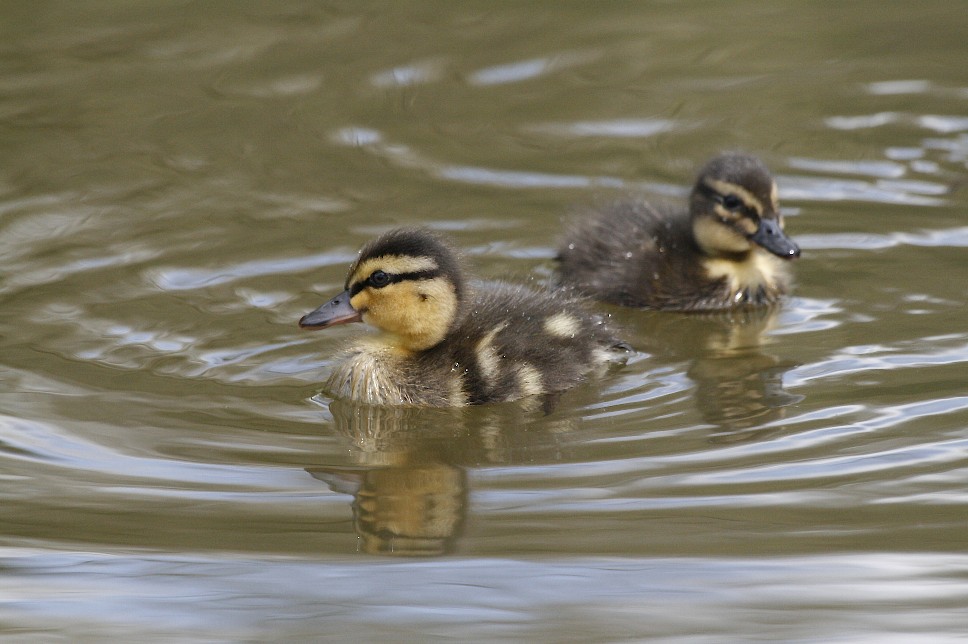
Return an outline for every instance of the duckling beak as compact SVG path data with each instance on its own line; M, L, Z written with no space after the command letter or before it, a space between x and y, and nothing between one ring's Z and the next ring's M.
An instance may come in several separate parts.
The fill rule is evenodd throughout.
M361 321L362 313L354 309L350 303L350 294L348 290L337 295L315 310L302 317L299 321L300 328L324 328L336 325Z
M774 219L762 218L756 232L750 237L751 241L777 256L784 259L793 259L800 256L800 247L784 233L778 221Z

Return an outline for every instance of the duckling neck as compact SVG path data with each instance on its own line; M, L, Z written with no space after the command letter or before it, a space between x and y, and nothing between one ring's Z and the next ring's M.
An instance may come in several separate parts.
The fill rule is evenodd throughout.
M701 251L706 258L707 265L711 262L727 262L738 266L753 261L752 257L753 253L752 249L748 250L731 252L727 251L712 251L700 247Z
M442 332L438 330L429 330L424 332L403 334L395 333L385 333L385 343L389 346L401 353L408 356L413 356L421 352L426 351L436 346L442 342L446 336L446 331Z

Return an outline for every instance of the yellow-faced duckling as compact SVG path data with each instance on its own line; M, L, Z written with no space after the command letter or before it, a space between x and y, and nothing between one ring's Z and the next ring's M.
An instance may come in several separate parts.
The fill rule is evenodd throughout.
M583 309L578 301L565 294L540 291L509 283L467 284L458 255L446 241L425 229L399 229L386 233L363 246L346 279L344 291L298 321L302 328L323 328L361 320L382 332L348 350L339 360L325 386L334 396L363 403L383 405L455 406L512 400L527 396L560 392L581 382L591 370L617 357L622 344L613 339L602 318Z
M621 202L589 219L577 222L563 239L558 252L558 283L608 303L661 310L714 311L775 304L789 289L791 281L788 261L800 256L799 246L784 233L775 181L762 162L751 155L728 152L712 159L701 170L690 195L688 212L663 210L645 202Z

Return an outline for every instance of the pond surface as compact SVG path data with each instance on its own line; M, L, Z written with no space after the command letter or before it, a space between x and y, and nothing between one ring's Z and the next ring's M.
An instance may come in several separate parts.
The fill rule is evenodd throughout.
M398 2L393 4L84 2L7 5L0 32L0 630L22 641L206 641L438 639L560 641L791 639L802 640L953 641L968 633L968 260L968 24L957 2L651 2L519 4ZM299 332L297 319L338 290L359 244L394 225L422 224L451 234L482 276L545 281L562 223L582 209L623 194L682 200L698 166L720 150L740 148L759 154L777 175L788 231L802 246L795 293L776 314L707 318L611 309L635 351L627 364L564 396L550 415L516 403L463 410L380 410L331 401L319 392L335 351L365 330L358 325L315 334Z

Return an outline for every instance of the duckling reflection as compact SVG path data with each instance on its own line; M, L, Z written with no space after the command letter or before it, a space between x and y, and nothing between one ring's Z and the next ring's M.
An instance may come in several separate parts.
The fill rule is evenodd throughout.
M756 429L785 417L787 407L801 400L802 396L791 394L783 390L783 373L797 365L764 351L765 338L776 323L778 309L747 310L715 315L650 314L638 319L639 337L635 345L661 359L691 361L686 373L696 386L696 405L704 420L722 429L713 439L718 441L734 442L761 436L764 430Z
M576 419L542 417L542 412L520 403L468 410L377 406L336 399L329 406L337 431L354 446L352 465L307 468L308 473L327 484L335 492L353 495L353 520L361 551L370 554L397 556L438 556L454 551L469 511L467 467L560 458L560 437L575 428Z
M336 468L321 468L308 471L314 477L327 483L333 491L353 495L354 527L360 539L360 548L365 553L404 556L435 556L451 552L464 521L466 504L466 472L460 468L441 463L407 462L403 464L388 464L384 467Z

